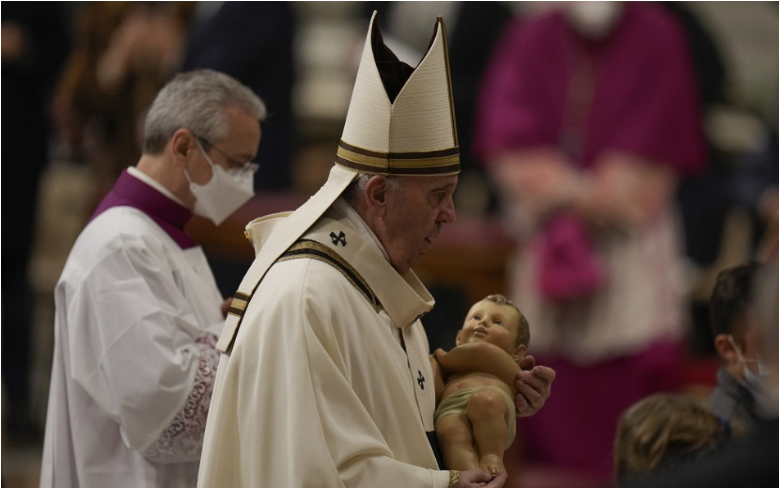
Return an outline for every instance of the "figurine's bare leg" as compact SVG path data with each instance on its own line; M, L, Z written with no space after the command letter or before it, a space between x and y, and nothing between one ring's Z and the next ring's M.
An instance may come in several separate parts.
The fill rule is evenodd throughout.
M451 414L442 417L436 424L435 429L446 467L453 470L465 470L474 469L479 467L479 459L474 447L470 423L466 415L462 414Z
M506 472L503 462L503 457L508 437L507 416L509 416L507 402L502 394L493 389L480 389L470 398L467 404L467 415L472 425L472 432L479 456L479 467L493 475Z

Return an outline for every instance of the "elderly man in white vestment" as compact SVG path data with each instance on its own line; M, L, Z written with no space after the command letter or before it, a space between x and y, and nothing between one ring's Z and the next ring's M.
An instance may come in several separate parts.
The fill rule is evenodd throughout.
M419 318L433 307L434 301L412 270L445 226L456 219L452 197L458 181L459 161L443 21L439 17L429 49L415 69L399 61L384 44L373 15L334 167L325 185L297 211L264 217L249 224L246 231L258 255L235 296L217 347L225 353L220 360L201 461L198 486L286 486L305 487L376 486L411 487L502 486L506 475L495 478L478 469L464 472L441 470L433 438L434 384L427 340ZM517 406L524 416L539 410L548 395L555 371L532 362L518 378Z
M222 73L206 70L176 75L159 93L146 116L143 152L137 165L124 171L75 243L55 290L55 345L41 474L42 487L195 487L207 412L219 356L215 346L229 303L222 298L203 252L183 229L195 212L218 224L253 195L254 157L261 137L260 122L266 114L263 102L248 88Z

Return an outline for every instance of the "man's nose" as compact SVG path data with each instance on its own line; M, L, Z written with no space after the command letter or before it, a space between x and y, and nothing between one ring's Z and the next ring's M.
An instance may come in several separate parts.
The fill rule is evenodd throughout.
M441 221L450 224L456 222L456 212L454 204L452 197L449 197L445 205L444 209L441 213Z

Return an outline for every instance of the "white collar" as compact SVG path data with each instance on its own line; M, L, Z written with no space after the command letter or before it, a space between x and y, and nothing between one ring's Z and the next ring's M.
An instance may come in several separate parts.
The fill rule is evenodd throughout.
M148 175L135 167L132 166L127 169L129 174L147 184L155 189L181 206L188 208L189 207L172 193L172 192Z
M392 265L368 227L359 225L357 221L364 222L354 210L343 199L338 199L331 208L302 238L318 242L341 257L367 285L396 326L403 329L408 327L434 306L434 299L411 269L404 274L400 274ZM336 238L335 232L342 238L342 245L338 245L340 238Z
M390 258L379 240L375 234L354 208L344 199L340 196L333 204L334 208L348 219L349 223L354 226L356 230L364 230L369 235L380 250L387 261L391 263Z

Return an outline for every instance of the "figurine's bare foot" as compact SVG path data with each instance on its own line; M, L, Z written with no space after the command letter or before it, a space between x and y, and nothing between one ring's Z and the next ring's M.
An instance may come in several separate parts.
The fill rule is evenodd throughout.
M498 455L489 454L481 457L479 464L480 468L488 472L494 477L502 473L506 472L503 462L502 457L496 456Z

